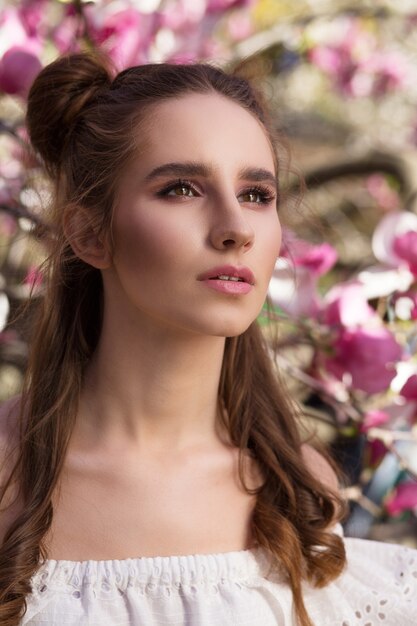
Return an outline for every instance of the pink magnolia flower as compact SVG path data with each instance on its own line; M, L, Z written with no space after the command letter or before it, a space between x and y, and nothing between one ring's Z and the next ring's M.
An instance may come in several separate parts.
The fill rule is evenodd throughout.
M174 31L175 33L188 32L189 34L189 29L194 29L201 24L204 18L206 10L205 2L195 2L192 0L176 0L175 2L167 3L161 10L159 14L161 23L161 27Z
M386 411L381 410L377 409L367 411L365 415L361 425L361 432L367 432L371 428L378 427L383 425L390 421L391 417Z
M29 38L28 34L23 23L18 10L9 7L0 12L0 55L4 54L11 46L25 46Z
M413 282L413 276L407 267L389 267L382 265L373 265L359 272L356 277L357 281L362 285L365 296L367 300L389 296L396 293L401 294L409 290Z
M377 39L363 28L359 20L345 21L345 28L341 40L325 44L313 46L309 51L308 56L309 60L327 74L332 80L337 90L344 95L355 97L377 97L404 86L408 80L409 68L405 57L396 52L377 50Z
M218 10L213 6L213 10L209 10L205 2L194 2L194 0L176 0L163 6L159 14L161 32L169 31L173 41L172 48L164 57L168 62L179 63L196 61L205 59L225 57L227 51L218 38L213 37L213 32L226 9ZM157 45L160 41L160 37L156 37Z
M378 465L385 455L387 451L387 447L385 445L382 441L378 439L373 439L375 440L367 441L367 455L369 459L368 463L369 463L370 467L374 467Z
M319 277L331 269L337 259L337 252L332 246L326 243L317 245L296 238L293 233L287 230L284 234L281 256L277 261L269 287L269 294L273 303L283 309L286 313L299 317L316 317L322 306L317 286Z
M407 400L407 406L410 413L408 419L409 424L416 423L417 417L417 374L413 374L407 379L405 383L399 391L399 395Z
M347 329L341 332L333 344L334 354L323 361L327 370L336 377L346 382L348 386L372 394L386 390L395 376L394 364L402 358L402 349L390 332L383 327L366 329Z
M397 235L394 239L392 248L395 255L406 262L411 272L417 277L417 231L409 231L401 235Z
M336 45L320 45L316 46L309 51L308 57L310 61L329 76L332 80L336 89L344 95L351 97L358 97L364 95L370 90L369 79L365 85L363 80L358 80L359 60L355 54L354 48L355 44L355 37L350 34L349 38Z
M335 22L335 32L338 32L339 38L315 45L308 51L308 57L311 62L328 75L337 90L344 95L351 96L357 96L358 87L357 74L361 61L369 55L374 45L374 38L362 28L358 20L352 19L342 19Z
M417 320L417 292L414 287L406 291L395 293L392 299L392 304L394 308L396 317L401 320L407 321L412 320Z
M74 5L65 5L62 17L57 25L50 31L50 38L60 53L60 54L64 54L72 52L76 52L81 49L80 42L81 33L80 28L80 19L74 9ZM89 5L85 5L83 11L88 22L88 18L90 11Z
M269 286L269 296L273 304L277 306L290 315L297 317L315 317L318 313L320 309L320 299L317 290L317 278L308 270L304 267L299 267L295 269L286 259L282 258L277 261Z
M365 296L363 286L359 283L350 283L337 285L330 290L326 295L325 301L327 304L323 310L320 317L323 322L331 326L354 327L364 324L378 317L375 312L369 305Z
M281 255L292 260L296 267L303 267L310 271L315 276L320 276L326 273L333 267L337 260L338 256L337 252L330 244L326 243L315 245L303 240L295 238L291 232L287 231L284 234L283 248Z
M389 363L395 364L402 356L402 350L395 340L391 333L384 328L378 315L369 305L366 298L364 287L358 281L335 286L325 297L326 306L322 310L319 316L320 321L338 330L337 337L332 336L330 349L333 350L333 355L324 357L323 363L326 370L344 382L349 387L362 390L368 393L376 393L388 388L395 375L394 367L389 367ZM382 419L383 415L370 413L365 420L364 425L365 430L375 425L372 420Z
M5 53L0 61L0 88L3 92L14 95L18 95L22 97L26 96L33 81L36 76L43 67L38 57L33 53L22 47L15 46L11 48Z
M417 373L410 376L401 389L399 394L408 400L417 402Z
M389 213L380 220L373 234L372 241L372 247L375 257L381 262L387 265L395 267L406 267L415 266L416 260L415 237L407 234L417 232L417 216L413 213L405 211L396 211ZM404 234L408 237L403 238Z
M342 64L342 58L339 49L331 46L317 45L309 50L308 57L311 63L326 73L334 76L341 68Z
M405 511L413 511L417 509L417 482L406 482L398 485L392 494L385 500L385 508L390 515L398 515Z
M368 60L364 67L367 72L373 76L372 89L370 95L376 97L385 95L387 93L403 88L406 84L409 72L408 64L404 56L399 53L378 51L373 54Z
M138 64L147 62L149 47L153 39L156 26L159 22L158 13L144 14L131 7L115 10L113 5L120 6L115 3L109 3L105 11L98 12L95 7L86 7L85 14L88 25L88 31L95 44L103 47L119 68L123 68Z
M44 32L45 18L48 0L21 0L17 9L21 21L26 31L30 37L38 37L39 35L44 36Z
M200 61L204 59L215 58L224 55L224 48L210 36L210 28L203 37L199 28L194 25L187 30L186 33L176 34L174 46L172 50L166 57L167 62L176 64L181 63L190 63Z
M254 29L253 22L249 14L239 12L230 16L227 22L227 30L229 35L234 42L241 41L248 37L253 33Z
M206 5L206 13L222 13L228 10L237 8L248 7L253 4L254 4L254 0L207 0Z

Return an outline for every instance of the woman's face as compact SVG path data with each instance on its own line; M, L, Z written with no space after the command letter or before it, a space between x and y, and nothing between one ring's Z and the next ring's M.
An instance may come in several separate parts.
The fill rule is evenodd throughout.
M188 332L217 336L233 336L242 333L257 316L264 302L271 274L280 249L281 231L276 209L276 178L272 151L262 126L252 115L235 103L217 94L193 94L165 101L153 108L147 128L145 141L140 137L143 149L124 175L113 217L113 237L112 264L104 273L106 306L129 319Z

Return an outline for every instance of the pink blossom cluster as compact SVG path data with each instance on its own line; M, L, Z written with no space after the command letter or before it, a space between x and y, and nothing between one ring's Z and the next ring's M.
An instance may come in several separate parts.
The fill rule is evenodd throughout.
M269 294L272 302L290 323L296 326L300 343L307 342L314 347L311 362L306 365L306 371L326 393L338 399L342 390L345 401L365 406L358 427L367 437L369 444L369 464L375 468L387 452L386 432L409 433L417 426L417 330L415 324L417 317L417 217L414 213L391 209L383 216L373 234L372 247L376 264L337 284L323 292L320 284L328 282L337 262L337 251L327 243L317 245L296 238L292 232L284 231L283 246L271 280ZM396 515L408 510L417 510L417 483L406 480L389 489L385 502L385 510L390 515ZM402 454L409 457L410 465L417 476L417 441L409 436L407 443L402 442ZM388 302L381 316L381 310L375 303Z
M358 281L351 281L334 286L323 298L318 292L318 278L332 268L337 258L337 252L328 244L314 245L297 241L288 244L283 256L278 261L270 287L270 295L273 302L288 314L311 319L323 329L327 330L327 342L325 334L321 333L322 342L317 351L316 366L342 381L349 387L373 394L387 389L395 375L394 365L402 358L403 350L390 330L386 328L374 309L369 306L363 285ZM287 259L292 256L290 263L282 264L282 258Z
M353 18L346 22L343 35L339 42L325 43L316 43L309 48L307 56L309 61L329 76L337 90L344 96L357 97L380 97L392 91L400 89L406 85L409 72L407 60L400 52L380 49L376 37L365 29L360 20Z
M401 483L396 487L385 501L385 506L388 513L392 516L397 515L409 510L413 511L417 511L417 482L413 481L406 481Z
M38 0L31 2L26 2L18 7L7 7L0 12L0 90L13 95L26 96L33 79L43 66L40 59L43 47L42 26L42 11L45 4L45 0Z
M317 346L316 366L345 383L346 387L372 394L387 390L395 377L397 364L408 358L406 349L368 301L370 297L390 295L394 307L398 309L400 319L413 320L417 318L417 216L411 213L396 211L390 213L381 220L373 236L373 250L380 265L374 267L369 279L364 271L345 282L338 284L322 295L319 290L319 279L333 268L337 260L337 251L327 243L316 245L296 239L292 233L286 232L284 236L284 245L270 284L270 296L274 304L293 317L308 319L321 328L321 344ZM384 284L382 292L375 291L372 281L381 283L381 278ZM399 278L402 274L402 289L399 289Z
M186 61L210 57L217 49L218 44L213 36L214 28L224 14L249 7L255 0L208 0L197 2L190 0L169 0L165 2L155 2L155 10L148 12L139 9L138 4L127 0L122 3L106 1L94 3L56 3L51 0L21 0L18 5L7 6L0 11L0 92L25 97L34 78L41 69L44 57L50 55L51 47L56 50L56 54L76 51L87 44L101 47L106 50L119 69L155 60ZM240 37L242 29L249 35L248 21L236 14L235 19L230 21L230 36Z

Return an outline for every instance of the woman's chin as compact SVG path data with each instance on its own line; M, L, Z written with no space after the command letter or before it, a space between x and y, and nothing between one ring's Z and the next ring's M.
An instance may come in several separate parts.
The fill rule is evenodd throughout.
M252 322L252 321L245 323L234 323L216 324L217 328L213 330L212 335L222 337L228 338L226 337L235 337L240 335L244 333L248 328Z
M251 312L251 314L242 315L241 312L232 314L228 313L223 315L217 314L208 319L206 318L199 323L199 332L210 336L225 337L234 337L243 334L256 319L260 311L256 310Z

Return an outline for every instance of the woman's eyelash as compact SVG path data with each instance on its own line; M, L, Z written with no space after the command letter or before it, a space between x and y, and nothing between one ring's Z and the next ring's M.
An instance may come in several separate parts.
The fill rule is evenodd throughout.
M258 203L261 204L268 204L276 199L276 194L267 187L259 186L253 186L248 188L241 191L239 196L251 194L257 195L260 199Z
M237 197L252 194L259 197L259 199L251 203L255 204L268 204L272 202L276 199L276 195L270 188L260 185L256 185L247 188L240 191ZM191 181L183 179L179 179L170 182L157 192L157 195L161 197L165 197L172 191L178 189L182 189L185 191L192 191L195 195L200 195L200 191ZM186 193L180 194L179 192L178 197L187 197Z
M176 189L182 188L190 190L199 195L199 191L195 185L191 182L187 180L182 179L178 179L175 181L173 181L164 186L161 190L158 191L157 196L166 196L170 192ZM181 194L178 194L178 197L181 197ZM183 194L184 196L187 194Z

